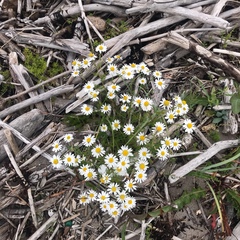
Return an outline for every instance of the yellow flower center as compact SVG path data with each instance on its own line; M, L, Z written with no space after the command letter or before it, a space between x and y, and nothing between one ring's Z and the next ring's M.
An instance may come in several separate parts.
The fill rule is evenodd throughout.
M149 106L149 102L147 101L145 101L144 104L145 107Z
M143 135L142 135L138 138L142 141L144 141L145 140L145 136Z
M90 193L89 196L90 198L94 198L94 193Z
M117 216L118 215L118 211L116 210L112 212L113 217L114 216Z
M128 204L131 205L132 205L133 201L130 199L129 201L128 199Z
M129 152L129 151L125 149L125 150L122 151L122 155L124 156L128 156Z
M89 143L91 142L91 138L89 137L85 140Z
M158 132L162 131L162 127L161 126L157 126L156 129Z
M114 65L113 67L112 65L110 68L110 71L114 71L115 69Z
M145 164L143 163L142 162L139 166L140 169L143 170L145 169Z
M116 192L117 190L118 189L114 186L111 188L112 192Z
M90 109L89 105L88 107L87 105L85 108L86 111L89 111Z
M99 50L103 50L104 49L102 45L100 45L99 48Z
M108 161L110 162L108 163L113 163L114 161L115 160L111 157L111 159L110 157Z
M164 85L163 84L162 81L158 81L157 85L158 84L160 86Z
M187 126L190 130L193 126L193 124L192 123L188 123Z
M93 177L93 173L92 172L88 172L87 176L88 178L92 178Z
M169 120L170 118L171 120L174 119L174 115L172 114L170 114L169 116Z
M85 59L83 62L84 65L88 65L89 61Z
M161 153L161 156L165 156L166 152L165 154L165 151L161 151L160 155Z
M147 152L142 152L142 156L144 156L144 158L147 154Z
M121 200L124 200L126 196L124 194L120 194L119 197Z
M166 146L170 146L171 142L169 140L165 140L165 142Z
M170 101L166 100L163 102L164 107L165 106L169 106L170 105Z
M100 153L101 152L101 148L99 147L98 147L95 149L96 153Z
M71 162L72 158L70 157L68 157L67 160L67 162Z
M101 200L105 200L106 198L107 197L103 195L102 197L101 195Z
M55 158L54 160L53 158L53 164L58 164L59 162L59 160Z
M143 178L143 174L141 173L139 173L138 176L139 179Z

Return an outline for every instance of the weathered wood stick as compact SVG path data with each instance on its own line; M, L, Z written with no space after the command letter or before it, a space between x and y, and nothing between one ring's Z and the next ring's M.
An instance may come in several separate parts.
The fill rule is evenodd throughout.
M175 32L170 32L166 40L167 41L178 46L188 50L194 52L205 59L222 69L228 74L233 77L239 82L240 82L240 70L239 70L225 60L219 57L215 54L203 47L191 41L186 38Z
M169 177L170 184L171 183L173 183L177 181L182 177L186 175L208 160L222 150L229 148L236 147L240 144L240 140L238 139L239 140L234 140L222 141L215 143L203 153L193 159L189 162L178 169L172 173Z
M71 85L64 85L53 89L47 92L43 93L39 95L23 101L12 106L0 112L0 118L6 117L6 116L19 110L29 106L38 102L40 102L48 99L54 96L56 96L73 90L75 86Z
M34 24L39 25L51 21L57 21L58 17L58 16L67 17L74 16L78 14L80 14L80 8L78 4L73 4L73 5L65 7L62 8L62 10L58 12L54 12L54 13L44 17L40 18L35 21L34 20ZM118 7L114 6L110 6L99 4L85 4L87 5L83 5L84 11L87 12L92 12L96 11L101 12L108 12L120 17L123 17L128 15L125 13L125 9Z

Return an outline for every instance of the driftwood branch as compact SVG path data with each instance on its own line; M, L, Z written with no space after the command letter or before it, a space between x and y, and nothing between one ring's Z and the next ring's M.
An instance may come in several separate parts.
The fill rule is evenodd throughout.
M221 141L214 144L203 153L193 159L189 162L172 173L169 177L170 184L171 183L173 183L177 181L181 178L197 168L199 166L208 160L222 150L230 148L236 147L240 144L240 140L229 140L227 141Z

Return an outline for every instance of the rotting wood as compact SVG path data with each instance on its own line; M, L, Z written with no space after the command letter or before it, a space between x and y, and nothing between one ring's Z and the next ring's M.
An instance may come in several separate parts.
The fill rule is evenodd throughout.
M219 152L226 149L236 147L240 144L240 140L229 140L227 141L222 141L215 143L203 153L193 159L186 164L174 171L169 177L169 179L170 183L174 183L189 173L194 170L199 166L204 163L208 160L212 158L214 156Z

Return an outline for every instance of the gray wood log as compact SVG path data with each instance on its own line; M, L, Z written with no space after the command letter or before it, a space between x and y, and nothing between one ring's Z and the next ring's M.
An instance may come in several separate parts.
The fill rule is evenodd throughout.
M43 114L40 110L36 109L34 109L22 115L17 118L10 123L9 125L21 133L26 137L28 138L29 137L37 130L42 123L44 119L44 115ZM1 130L0 131L0 162L4 160L5 159L7 155L3 147L3 144L8 142L4 133L4 129L3 129ZM20 142L17 138L16 141L19 145L20 143Z

